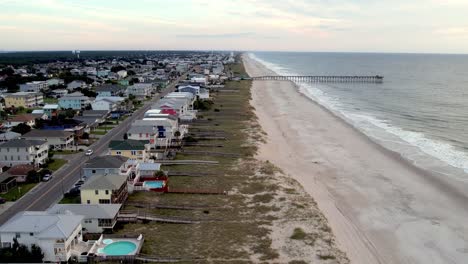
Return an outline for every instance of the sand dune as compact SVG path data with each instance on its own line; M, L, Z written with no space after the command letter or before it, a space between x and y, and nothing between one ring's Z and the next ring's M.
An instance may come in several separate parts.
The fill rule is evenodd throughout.
M254 81L252 102L263 128L268 134L268 142L260 147L259 158L273 162L301 184L310 195L316 200L329 222L337 239L338 245L346 252L353 263L363 264L368 263L468 263L468 198L450 185L459 183L448 182L440 176L425 172L413 166L395 154L382 148L322 107L301 94L291 82L283 81ZM255 61L244 55L244 65L251 76L268 74L268 70Z

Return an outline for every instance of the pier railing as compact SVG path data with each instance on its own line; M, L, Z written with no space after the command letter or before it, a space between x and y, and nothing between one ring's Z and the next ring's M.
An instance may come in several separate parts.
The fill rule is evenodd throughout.
M382 83L384 77L379 75L371 76L353 76L349 75L339 76L289 76L274 75L270 76L258 76L250 78L253 80L284 80L291 81L314 82L342 82L344 83L349 82L355 82L378 83Z

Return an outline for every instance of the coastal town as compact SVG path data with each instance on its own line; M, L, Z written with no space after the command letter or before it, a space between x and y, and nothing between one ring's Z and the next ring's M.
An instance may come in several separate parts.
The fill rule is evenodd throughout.
M197 120L197 109L205 109L210 103L210 90L220 88L232 75L223 68L225 64L234 63L234 53L219 54L194 53L181 58L173 56L138 59L80 60L78 52L74 61L59 61L22 67L7 66L1 70L0 82L6 86L1 93L1 108L3 120L1 128L0 161L2 171L0 179L3 224L0 228L0 239L3 248L10 247L15 243L38 246L43 252L43 261L62 262L73 260L83 262L116 255L135 256L140 252L144 239L141 234L131 239L105 238L102 233L113 229L118 221L138 221L143 219L139 214L122 214L123 207L132 193L141 191L162 193L169 192L168 171L161 170L161 163L169 164L183 144L183 139L189 132L189 124ZM63 197L58 201L49 200L39 201L39 207L48 207L43 211L20 211L16 204L23 196L38 199L53 183L56 178L60 178ZM95 147L106 134L112 135L116 129L124 125L124 120L131 120L124 128L123 138L113 138L102 150ZM68 162L81 158L83 163L76 175L64 174ZM77 175L79 179L71 185L63 183L65 176L75 180ZM129 245L126 252L112 250L120 245ZM14 78L21 80L33 80L23 83L11 83ZM154 219L163 222L178 222L170 219ZM183 193L197 190L178 190ZM137 114L143 107L142 116Z

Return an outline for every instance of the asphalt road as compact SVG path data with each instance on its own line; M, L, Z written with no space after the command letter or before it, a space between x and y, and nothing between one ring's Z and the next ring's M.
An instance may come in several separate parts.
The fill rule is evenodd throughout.
M108 145L111 140L119 140L123 139L123 135L127 132L132 122L142 118L145 112L151 108L151 105L158 101L162 97L175 90L175 86L185 75L172 83L160 94L156 96L150 101L145 102L144 106L136 111L119 125L107 133L90 147L94 152L92 156L85 156L83 152L79 154L60 169L53 174L53 178L49 181L40 184L26 194L0 215L0 226L17 213L23 211L40 211L45 210L60 200L65 192L67 192L80 178L82 167L87 160L99 155L105 154L108 149Z

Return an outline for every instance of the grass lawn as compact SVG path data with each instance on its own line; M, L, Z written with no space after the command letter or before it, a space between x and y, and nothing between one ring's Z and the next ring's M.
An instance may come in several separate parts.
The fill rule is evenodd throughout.
M4 194L0 194L0 196L8 201L14 201L20 198L35 186L38 184L36 183L23 183L9 190L9 192ZM18 190L18 187L20 187L20 190Z
M54 98L45 98L43 99L45 104L56 104L58 103L58 99Z
M74 197L63 197L63 199L58 203L61 204L79 204L81 203L81 199L80 196L76 196Z
M59 159L54 159L54 161L52 163L48 164L47 170L48 169L54 171L58 170L59 169L68 162L67 160Z

